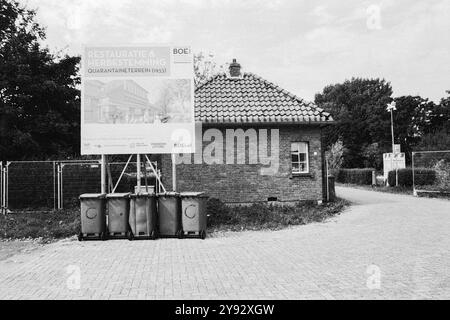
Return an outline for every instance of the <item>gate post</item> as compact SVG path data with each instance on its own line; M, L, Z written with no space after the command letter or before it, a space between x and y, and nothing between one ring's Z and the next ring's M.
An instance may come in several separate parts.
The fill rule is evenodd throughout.
M57 202L58 206L57 207L58 210L63 208L63 189L62 182L63 184L62 177L62 172L63 164L59 162L57 164L57 197L58 195Z
M3 214L4 214L4 210L2 209L4 208L3 201L4 197L3 196L4 189L3 184L3 163L4 162L0 161L0 213Z
M8 212L9 200L9 177L8 168L11 163L10 161L7 161L6 165L4 168L4 202L3 202L5 214Z
M56 210L57 208L57 203L56 205L57 200L56 191L56 161L53 161L53 169L52 173L53 179L53 209Z

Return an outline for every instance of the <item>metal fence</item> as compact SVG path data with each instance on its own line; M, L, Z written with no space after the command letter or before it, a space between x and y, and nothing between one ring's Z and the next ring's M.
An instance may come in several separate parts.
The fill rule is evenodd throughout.
M78 205L78 196L83 193L99 193L101 189L101 160L76 160L66 161L16 161L0 162L0 207L2 213L18 211L45 211L56 210ZM136 162L112 162L107 164L108 192L134 192L136 183ZM141 179L143 186L148 185L153 191L157 192L161 191L158 181L146 162L140 164L144 167ZM157 168L157 162L152 162L158 176L160 178L160 172Z
M421 194L441 194L450 195L450 150L442 150L438 151L416 151L412 152L412 177L413 193L417 196Z

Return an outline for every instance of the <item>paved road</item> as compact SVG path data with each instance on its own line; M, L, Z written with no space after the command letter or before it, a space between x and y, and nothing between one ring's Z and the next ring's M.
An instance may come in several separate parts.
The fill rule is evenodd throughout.
M325 223L316 223L273 232L267 231L231 233L201 241L168 239L155 241L134 241L80 242L70 239L51 244L27 254L18 254L0 262L0 299L19 298L53 299L57 298L68 299L90 298L111 299L133 298L138 299L341 299L355 298L394 299L450 298L450 201L419 198L346 188L337 188L338 195L356 203L346 211Z

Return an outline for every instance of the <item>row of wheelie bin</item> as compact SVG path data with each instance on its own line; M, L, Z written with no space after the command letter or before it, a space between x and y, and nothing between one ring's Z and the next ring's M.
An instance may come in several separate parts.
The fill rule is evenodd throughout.
M159 237L196 237L204 239L206 235L206 197L203 193L191 192L178 193L174 192L168 192L159 194L147 193L134 194L126 193L98 194L84 194L80 196L81 224L81 231L77 239L82 240L131 239L155 239Z

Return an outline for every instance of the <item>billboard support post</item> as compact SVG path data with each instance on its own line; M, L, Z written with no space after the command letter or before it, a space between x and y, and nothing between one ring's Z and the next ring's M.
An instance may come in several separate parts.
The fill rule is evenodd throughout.
M142 192L141 191L141 169L140 154L137 154L136 156L137 160L136 165L136 173L137 185L138 193Z
M177 190L176 183L177 185L176 172L176 156L173 152L171 155L172 161L172 181L173 191L175 191Z
M101 156L101 193L105 194L106 192L106 157L103 153Z

